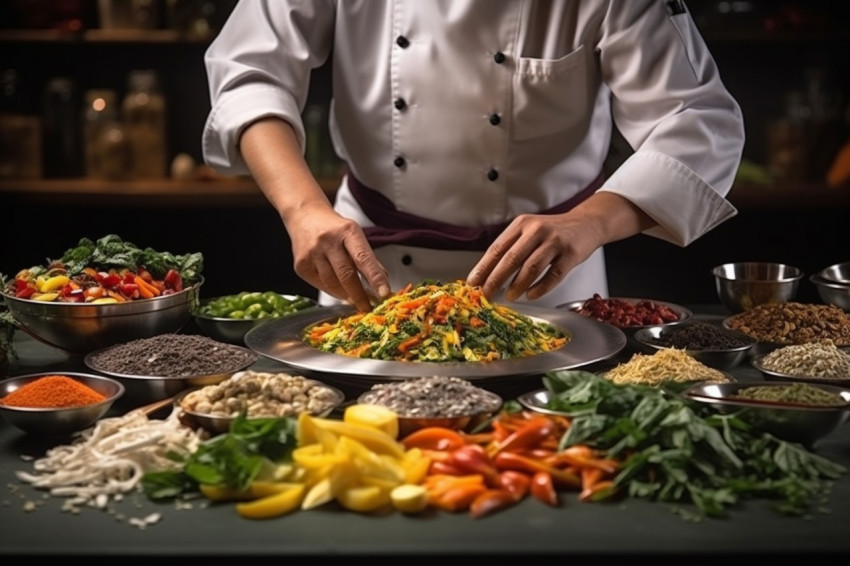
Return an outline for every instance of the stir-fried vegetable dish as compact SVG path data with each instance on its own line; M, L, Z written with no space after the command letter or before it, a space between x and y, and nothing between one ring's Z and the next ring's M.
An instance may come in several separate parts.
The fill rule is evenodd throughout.
M322 351L362 358L397 361L422 361L435 362L458 361L487 361L527 357L555 350L566 344L570 338L566 333L545 322L538 322L506 306L490 303L479 288L459 280L446 284L427 280L415 286L411 285L383 301L370 312L354 314L336 321L317 324L306 328L302 337L305 343Z

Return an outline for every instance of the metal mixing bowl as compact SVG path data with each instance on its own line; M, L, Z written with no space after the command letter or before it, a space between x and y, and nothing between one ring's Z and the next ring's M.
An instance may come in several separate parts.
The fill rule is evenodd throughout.
M9 423L28 433L36 435L67 435L90 427L100 419L125 392L125 388L119 381L106 377L85 373L53 371L23 375L0 381L0 399L25 385L43 377L54 375L62 375L74 379L105 396L104 400L94 404L79 407L63 408L29 408L8 406L0 404L0 412Z
M834 386L819 384L814 385L838 395L848 404L832 406L803 406L738 399L732 397L743 388L755 386L776 387L788 387L790 382L777 381L745 382L718 384L696 384L682 393L685 397L694 401L708 404L725 413L734 413L752 426L785 440L811 446L847 421L850 416L850 389Z
M823 279L829 282L842 284L846 285L850 285L850 261L833 264L823 269L822 269L819 274Z
M185 424L193 428L201 428L213 434L222 434L228 432L235 417L217 414L204 413L187 409L183 405L183 400L190 392L198 388L194 388L182 392L175 397L173 402L174 408L178 411L178 418ZM312 416L327 417L335 410L342 405L345 400L345 394L340 390L325 383L309 380L313 383L331 392L334 398L333 405L321 412ZM258 415L252 415L249 410L246 416L254 419Z
M733 313L741 312L761 304L772 303L783 303L793 300L796 296L800 281L805 274L798 268L787 264L769 262L747 261L722 264L713 268L711 272L715 279L716 290L721 303Z
M270 316L263 318L231 318L211 316L203 313L203 306L220 297L213 297L206 299L201 299L198 304L198 309L192 312L195 322L203 334L213 339L232 344L244 345L244 337L247 332L262 323L289 315ZM293 300L307 298L296 295L282 295L288 299ZM314 308L317 304L315 300L309 299ZM290 314L295 314L303 311L295 311Z
M747 336L728 329L723 330L740 336L748 343L736 347L724 349L685 349L686 352L704 365L724 371L730 370L741 363L755 344L755 340ZM667 329L663 326L654 326L638 330L634 336L635 340L650 351L654 351L669 348L656 342L662 336Z
M850 282L846 283L834 283L817 274L813 274L809 279L816 287L821 300L826 304L831 304L836 306L850 313Z
M137 339L180 330L191 318L191 313L198 300L199 288L204 284L202 280L178 293L120 303L106 304L47 302L16 298L4 293L3 298L19 329L29 334L34 338L51 346L76 354L84 354L100 348Z

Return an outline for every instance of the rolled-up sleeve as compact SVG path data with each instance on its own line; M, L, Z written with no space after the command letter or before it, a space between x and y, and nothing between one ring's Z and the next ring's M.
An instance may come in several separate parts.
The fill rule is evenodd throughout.
M252 0L237 3L222 29L206 51L204 59L209 89L211 108L202 133L202 148L204 161L219 173L231 175L250 174L238 149L239 139L246 126L262 118L275 115L291 124L304 151L305 135L301 115L309 89L311 71L324 63L331 51L335 9L333 1L307 0L296 1L274 0Z
M618 128L635 151L612 175L601 190L617 193L637 205L659 224L648 233L684 247L738 212L725 197L731 189L740 160L745 139L743 118L739 106L722 82L716 65L691 18L686 14L672 15L666 2L632 2L607 18L600 37L599 50L603 76L612 93L612 114Z

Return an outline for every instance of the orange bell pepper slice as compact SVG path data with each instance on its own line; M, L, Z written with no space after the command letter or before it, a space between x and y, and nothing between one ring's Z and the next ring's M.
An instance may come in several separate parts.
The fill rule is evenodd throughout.
M454 450L466 445L466 441L460 433L452 429L441 427L425 427L414 431L400 440L406 449L414 448L419 448L425 450L434 450L447 451Z

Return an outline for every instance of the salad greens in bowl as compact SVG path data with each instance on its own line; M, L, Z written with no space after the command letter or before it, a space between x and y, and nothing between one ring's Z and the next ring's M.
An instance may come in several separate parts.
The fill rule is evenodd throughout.
M85 238L80 239L77 246L68 249L57 259L48 259L46 263L19 270L12 278L2 276L2 297L18 329L51 346L73 353L82 354L107 346L131 340L180 330L191 318L191 314L198 302L199 290L203 282L203 255L199 252L181 255L139 247L112 233L95 241Z

